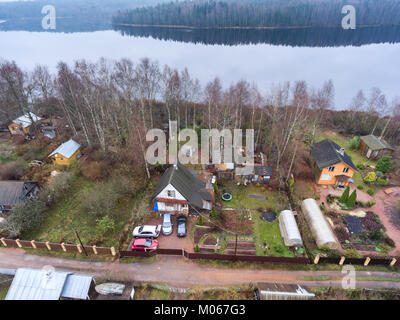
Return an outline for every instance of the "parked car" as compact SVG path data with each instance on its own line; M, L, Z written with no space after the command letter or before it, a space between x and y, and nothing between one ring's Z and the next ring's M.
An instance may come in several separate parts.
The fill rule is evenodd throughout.
M179 215L177 219L177 233L178 237L184 237L186 236L187 228L186 229L187 220L186 216L182 215Z
M156 226L150 225L142 225L135 228L134 227L133 234L132 232L134 238L157 238L159 235L161 231L161 225Z
M172 234L173 230L172 218L171 214L164 214L163 217L162 229L162 233L165 235L169 235Z
M146 250L157 249L158 247L158 241L147 238L140 238L138 239L134 239L131 245L131 250Z

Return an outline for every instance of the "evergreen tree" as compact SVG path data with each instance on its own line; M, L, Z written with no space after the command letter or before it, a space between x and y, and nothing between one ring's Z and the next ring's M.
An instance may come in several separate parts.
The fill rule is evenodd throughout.
M390 171L391 163L391 157L389 156L384 156L379 160L378 161L376 166L376 170L379 171L386 173L387 173Z
M340 199L339 198L339 202L343 204L347 204L347 203L349 199L350 187L348 186L343 193Z
M351 194L347 201L347 206L349 209L353 209L354 208L357 197L356 188Z

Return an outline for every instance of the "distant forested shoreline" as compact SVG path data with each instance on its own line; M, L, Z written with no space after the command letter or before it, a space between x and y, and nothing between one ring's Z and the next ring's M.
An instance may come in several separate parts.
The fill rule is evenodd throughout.
M357 24L365 26L391 26L400 25L400 1L394 0L265 0L204 0L194 1L186 0L184 1L165 3L150 7L144 7L119 11L112 19L113 25L149 26L183 28L291 28L314 27L339 27L343 18L342 9L344 5L353 5L356 9Z

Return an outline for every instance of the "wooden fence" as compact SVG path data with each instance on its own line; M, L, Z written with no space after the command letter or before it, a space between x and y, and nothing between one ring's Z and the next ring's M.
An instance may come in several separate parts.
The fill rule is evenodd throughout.
M276 257L268 256L239 255L232 255L209 253L194 253L188 252L183 249L155 249L157 250L146 251L148 252L128 251L119 251L120 258L129 257L152 257L158 254L171 255L178 255L183 256L189 259L195 260L200 259L210 260L231 261L263 262L268 262L285 264L289 263L302 264L311 264L310 260L307 258Z
M318 254L313 261L308 258L288 257L261 256L247 255L233 255L209 253L197 253L188 252L183 249L158 249L145 252L135 251L119 251L119 258L130 257L142 257L144 258L153 257L159 254L168 255L176 255L183 256L189 259L195 260L200 259L208 260L231 261L261 262L266 263L293 264L328 264L345 265L352 264L350 265L377 266L395 266L400 267L400 258L379 258L371 257L357 258L335 257L320 257Z
M105 247L89 246L77 244L56 243L46 242L37 242L34 240L29 241L29 240L10 239L0 238L0 246L9 247L29 248L34 249L44 249L49 251L53 251L76 252L83 254L85 253L99 255L97 254L107 255L111 255L116 256L116 250L112 247Z
M202 259L207 260L232 261L257 262L287 264L330 264L343 265L384 266L393 266L400 267L400 258L386 257L374 257L352 258L347 258L343 256L335 257L320 257L320 255L315 256L313 261L308 258L288 257L261 256L247 255L233 255L210 253L187 252L183 249L177 249L157 248L159 249L144 251L119 251L119 258L130 257L141 257L146 258L153 257L157 255L170 255L183 256L189 259L194 260ZM42 249L50 251L58 251L93 254L109 255L116 256L118 252L112 247L82 246L79 244L54 243L46 242L40 242L25 240L0 238L0 246L9 247L29 248L34 249Z
M400 267L400 258L389 257L385 258L374 257L352 258L348 258L343 256L337 257L320 257L318 254L314 259L314 264L330 264L347 265L349 264L354 265L358 265L369 266L367 265L376 266L395 266Z

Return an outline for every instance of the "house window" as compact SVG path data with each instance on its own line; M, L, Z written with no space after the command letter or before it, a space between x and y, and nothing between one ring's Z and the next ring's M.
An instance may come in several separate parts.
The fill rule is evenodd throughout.
M348 166L347 168L346 166L343 170L343 173L347 173L349 170Z
M334 168L336 167L333 166L329 167L328 171L331 172L332 172L336 169Z
M389 151L385 150L383 151L383 155L385 155L389 153L387 152Z
M379 151L374 151L373 154L374 157L377 156Z
M332 176L330 175L322 175L321 178L321 180L331 180Z
M167 193L168 197L175 198L175 191L173 190L168 190Z

